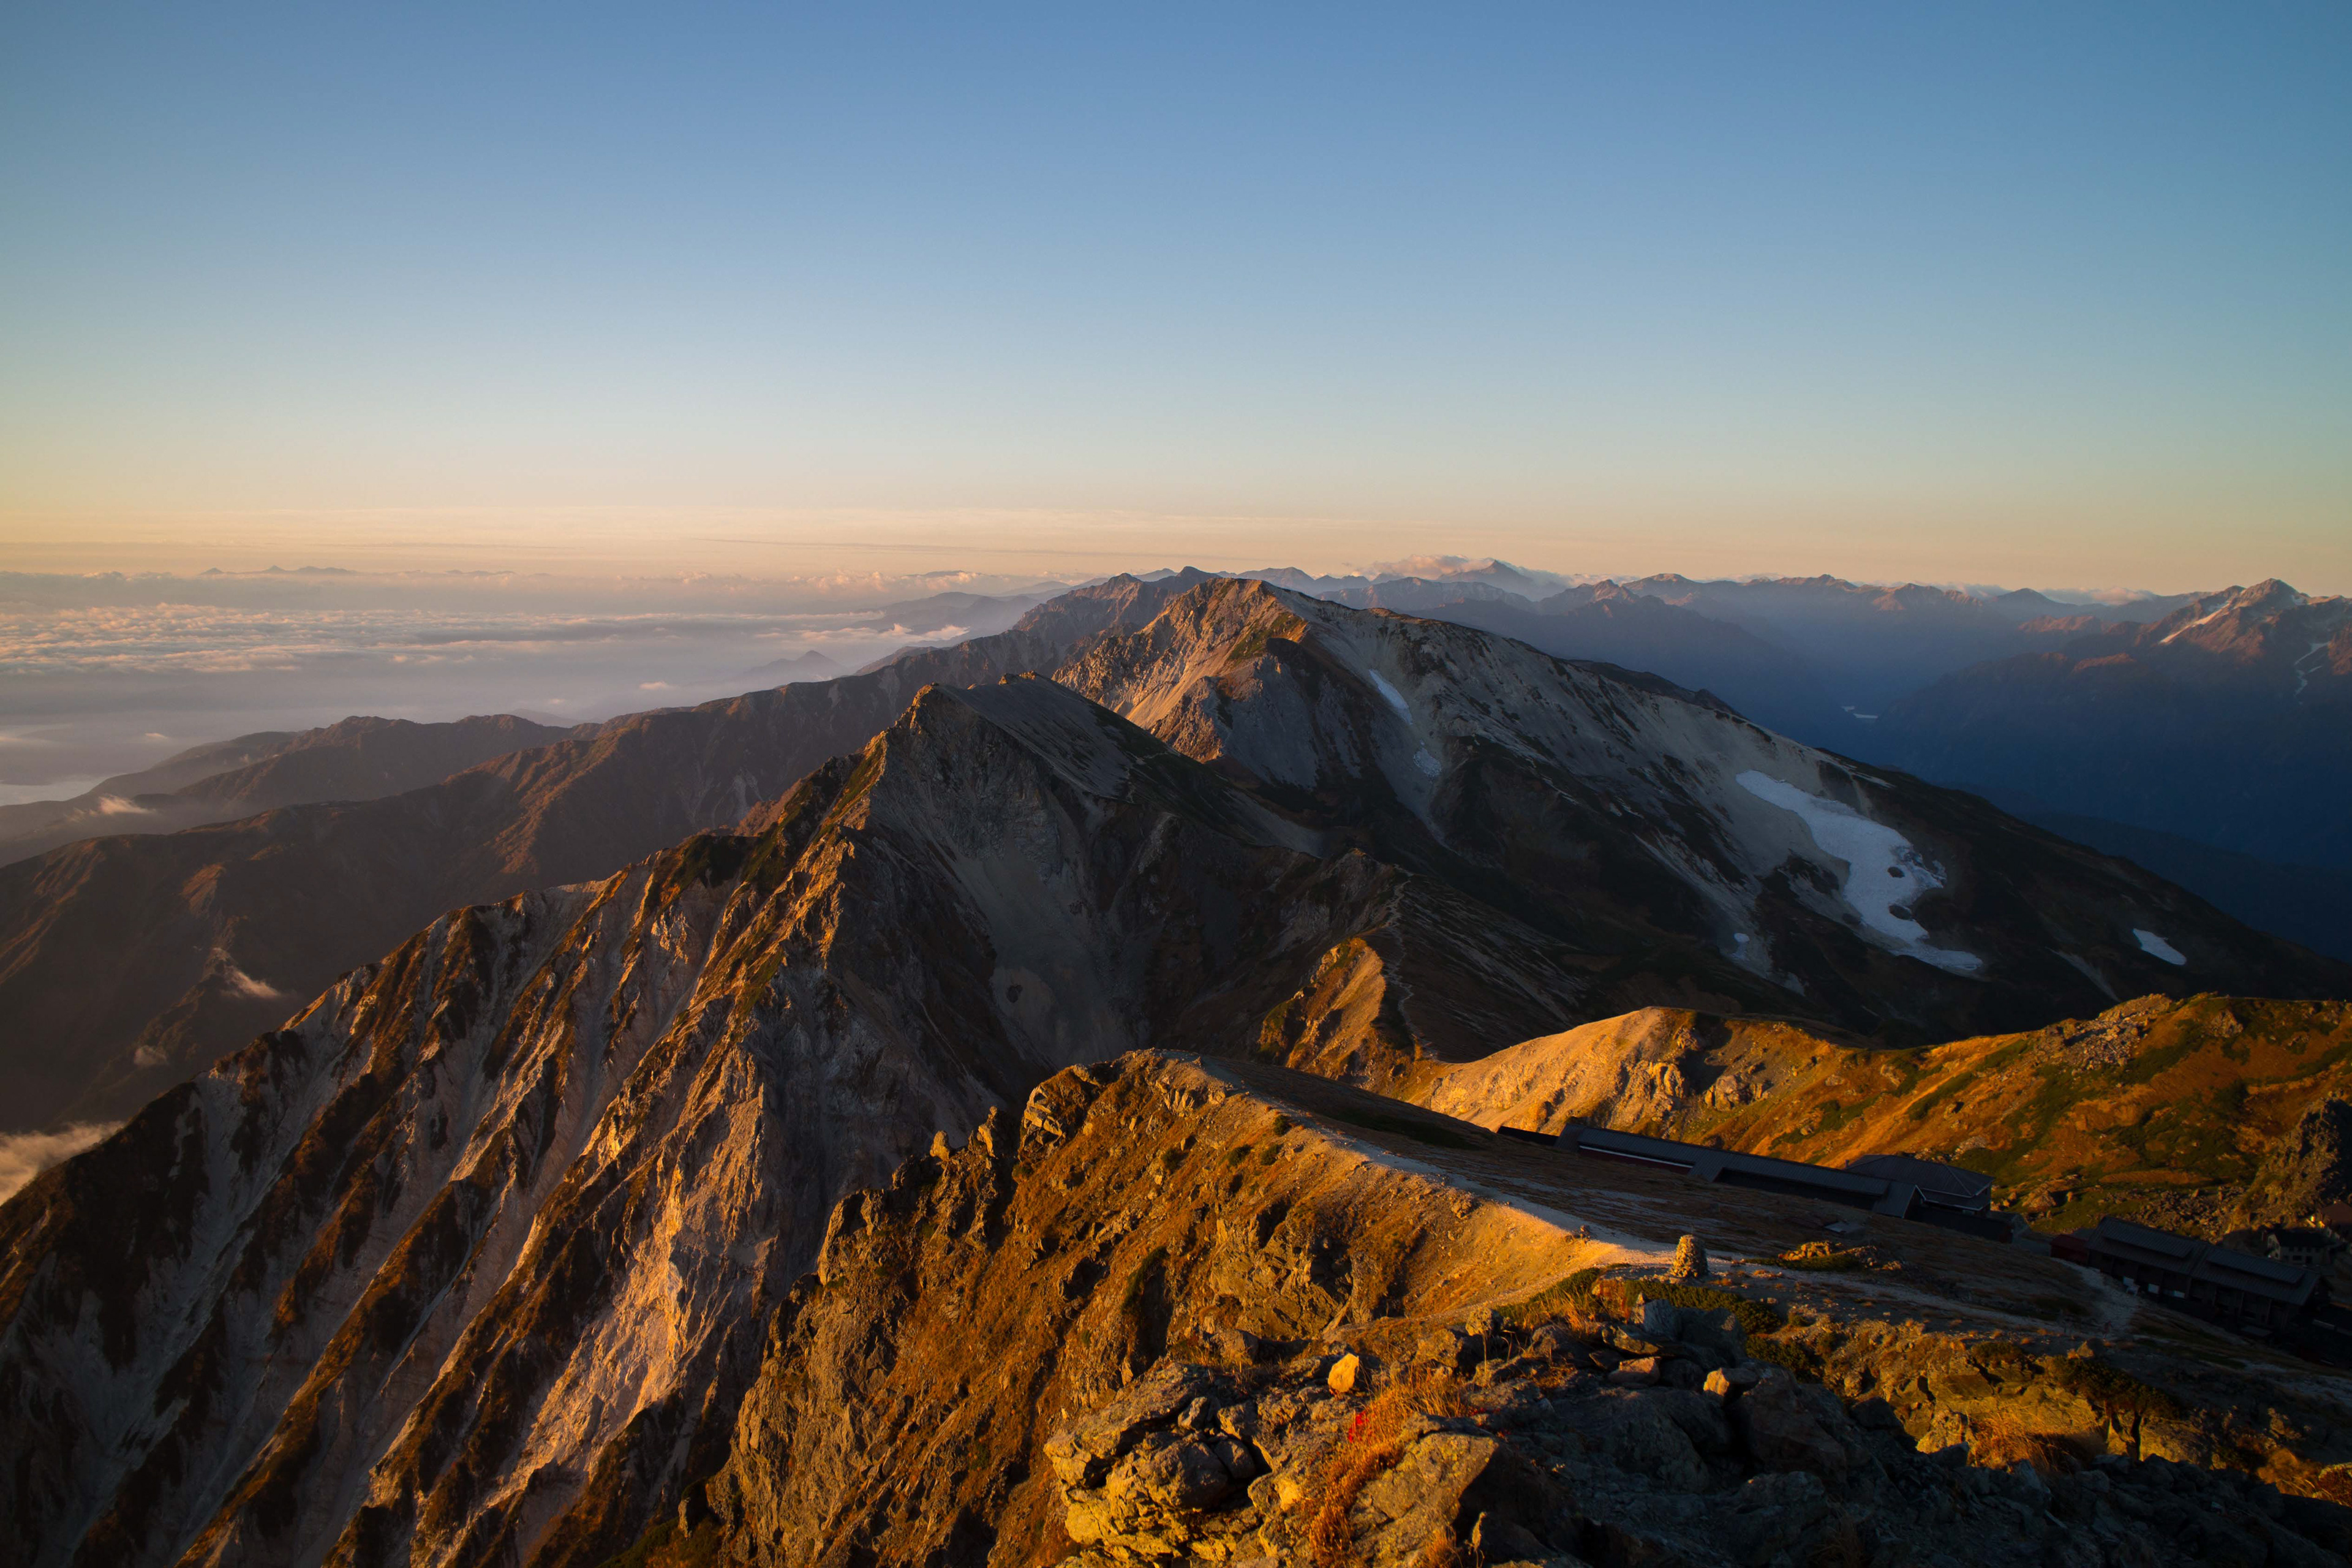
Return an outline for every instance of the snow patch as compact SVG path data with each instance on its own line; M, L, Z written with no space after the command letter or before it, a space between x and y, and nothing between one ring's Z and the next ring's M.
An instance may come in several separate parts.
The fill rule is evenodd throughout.
M1416 750L1413 759L1415 767L1426 776L1433 779L1439 776L1442 765L1425 746Z
M1898 830L1873 821L1842 803L1809 793L1754 769L1737 774L1737 782L1752 795L1798 815L1822 852L1847 864L1840 893L1869 930L1890 942L1900 952L1953 973L1971 973L1982 969L1982 960L1970 952L1930 947L1927 929L1895 910L1943 886L1942 879Z
M2185 966L2187 962L2184 954L2158 934L2147 930L2135 928L2133 932L2141 949L2147 953L2175 966Z
M1411 720L1411 710L1409 702L1397 689L1377 671L1367 670L1367 677L1377 691L1402 715Z
M2296 686L2294 695L2299 697L2308 687L2310 676L2305 667L2330 647L2329 641L2323 640L2312 643L2306 653L2293 663L2291 668L2296 679Z
M103 816L139 815L153 815L152 809L140 805L129 799L121 796L108 795L100 798L95 804L97 812Z

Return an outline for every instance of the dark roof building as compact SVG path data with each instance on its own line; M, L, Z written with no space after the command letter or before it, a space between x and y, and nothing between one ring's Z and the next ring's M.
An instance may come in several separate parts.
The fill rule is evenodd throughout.
M2251 1254L2109 1216L2071 1238L2084 1249L2081 1260L2142 1294L2191 1313L2262 1327L2280 1326L2327 1302L2326 1286L2315 1269ZM2066 1257L2076 1249L2053 1247L2053 1256Z
M1678 1170L1702 1180L1755 1190L1776 1192L1936 1225L1995 1240L2011 1240L2013 1228L2007 1219L1990 1215L1990 1180L1927 1162L1908 1161L1937 1184L1927 1186L1906 1169L1891 1173L1822 1166L1571 1123L1557 1137L1559 1146L1587 1155ZM1554 1142L1542 1134L1506 1128L1505 1131L1529 1141ZM1983 1183L1980 1192L1969 1192L1954 1176Z
M1847 1161L1846 1170L1897 1182L1907 1182L1917 1188L1925 1201L1966 1212L1987 1213L1991 1207L1993 1184L1991 1177L1958 1167L1903 1154L1870 1154Z

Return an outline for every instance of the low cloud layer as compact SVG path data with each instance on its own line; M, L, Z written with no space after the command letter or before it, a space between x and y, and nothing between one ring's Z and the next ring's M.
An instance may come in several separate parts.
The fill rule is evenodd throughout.
M118 1122L98 1123L76 1123L58 1131L0 1135L0 1201L5 1201L43 1171L100 1142L122 1124Z
M773 682L767 668L819 650L839 669L853 669L910 642L949 640L974 624L995 630L1055 584L1013 584L965 574L808 578L591 578L509 574L287 573L188 576L0 573L0 803L72 797L111 775L138 772L191 746L258 732L299 731L356 714L429 721L504 711L561 725L646 708L726 697Z

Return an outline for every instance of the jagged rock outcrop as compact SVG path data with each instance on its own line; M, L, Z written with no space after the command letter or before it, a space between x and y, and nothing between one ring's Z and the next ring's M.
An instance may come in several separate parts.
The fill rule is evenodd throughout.
M2333 1093L2312 1106L2267 1150L2239 1206L2248 1224L2307 1224L2327 1207L2352 1199L2352 1096Z

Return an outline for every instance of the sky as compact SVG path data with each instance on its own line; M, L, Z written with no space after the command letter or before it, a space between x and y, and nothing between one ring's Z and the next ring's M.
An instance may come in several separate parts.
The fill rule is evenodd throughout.
M2281 575L2309 592L2352 592L2352 15L2343 4L1853 5L156 5L22 1L0 9L0 570L188 572L306 564L389 570L1084 574L1176 563L1330 569L1426 551L1497 556L1563 573L1834 573L1864 579L2187 590Z

